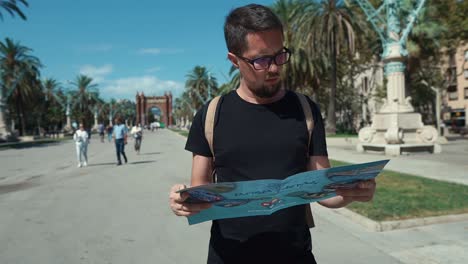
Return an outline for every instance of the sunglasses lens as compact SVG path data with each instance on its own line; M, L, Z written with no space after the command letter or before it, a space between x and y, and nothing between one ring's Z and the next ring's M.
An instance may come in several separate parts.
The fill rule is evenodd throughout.
M279 54L275 57L275 62L277 65L281 65L287 63L289 59L289 53L285 51L286 52L283 52Z
M260 58L253 60L254 67L257 69L266 69L270 66L271 62L272 59L269 57L264 57Z

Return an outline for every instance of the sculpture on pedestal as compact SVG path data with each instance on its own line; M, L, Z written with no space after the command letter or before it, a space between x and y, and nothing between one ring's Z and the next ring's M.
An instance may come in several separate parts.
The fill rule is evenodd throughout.
M363 10L382 41L384 50L382 55L385 75L387 79L387 95L383 105L379 112L374 115L371 127L362 128L359 132L359 143L357 147L358 151L372 150L383 151L389 155L400 155L402 151L414 151L427 150L433 153L441 152L441 148L436 142L438 135L437 130L431 126L424 126L420 113L415 113L410 98L405 96L405 62L408 55L406 47L406 41L416 19L426 0L416 0L406 19L406 24L403 30L400 21L405 21L402 17L401 0L385 0L377 10L366 0L355 0ZM382 11L386 12L386 16L380 15Z

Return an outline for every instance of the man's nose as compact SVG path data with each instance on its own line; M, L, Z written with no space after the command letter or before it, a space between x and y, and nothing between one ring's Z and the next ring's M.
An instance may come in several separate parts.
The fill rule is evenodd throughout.
M271 62L269 69L268 67L268 72L277 72L279 71L281 66L278 66L273 60L272 63Z

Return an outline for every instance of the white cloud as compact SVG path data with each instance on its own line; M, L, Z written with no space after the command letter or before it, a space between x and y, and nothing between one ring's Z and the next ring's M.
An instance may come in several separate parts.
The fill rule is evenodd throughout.
M139 54L148 54L152 55L167 54L172 54L183 53L184 51L183 49L167 48L143 48L138 51Z
M145 72L149 73L153 73L161 70L161 67L154 67L152 68L146 69Z
M161 53L161 49L157 48L142 48L144 49L140 49L138 53L141 54L147 54L156 55Z
M126 99L135 100L136 92L143 92L147 96L159 96L164 95L165 92L169 91L176 97L183 93L184 88L184 84L179 82L168 80L161 80L153 76L142 76L140 77L135 77L123 78L115 80L109 80L104 82L100 87L100 93L103 98L107 99L112 98L121 99L125 98Z
M97 83L104 81L106 75L110 74L113 70L113 66L110 64L106 64L106 65L99 67L91 65L85 65L80 68L79 73L90 77L93 78L94 82Z

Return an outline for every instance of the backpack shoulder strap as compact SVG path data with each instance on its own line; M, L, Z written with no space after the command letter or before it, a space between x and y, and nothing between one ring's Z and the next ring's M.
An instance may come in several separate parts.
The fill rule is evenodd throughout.
M214 159L213 138L214 125L216 110L218 105L219 99L220 101L221 96L216 96L216 97L212 99L208 106L206 114L205 123L205 136L208 142L210 150L212 154Z
M314 126L314 121L311 108L306 96L300 93L295 92L300 102L305 116L308 133L309 138L308 143L308 147L310 147L310 145L312 133Z
M306 122L308 133L309 139L308 137L308 141L307 156L310 147L311 137L312 137L312 133L314 126L314 121L311 108L306 96L300 93L295 92L301 104L304 114ZM307 205L305 215L307 224L309 228L311 228L315 227L315 225L310 205Z

